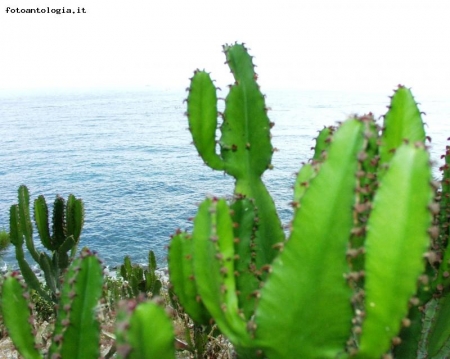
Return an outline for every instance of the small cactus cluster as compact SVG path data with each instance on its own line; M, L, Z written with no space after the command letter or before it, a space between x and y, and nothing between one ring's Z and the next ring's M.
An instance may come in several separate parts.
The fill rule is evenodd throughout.
M29 302L30 295L18 272L14 272L6 277L2 285L2 311L4 323L14 344L21 355L27 359L36 359L45 357L50 359L65 358L96 359L100 357L100 337L101 329L96 313L102 294L103 274L102 265L96 255L85 248L81 252L79 257L74 260L63 276L61 292L58 296L59 302L51 346L47 349L36 344L35 339L36 334L34 328L33 306ZM174 330L170 318L161 306L151 301L144 301L139 297L136 299L123 301L117 314L116 333L116 357L124 359L130 358L155 359L175 358L175 349Z
M48 209L44 196L39 196L34 202L34 218L42 245L51 252L51 256L44 251L40 252L36 250L33 238L33 227L30 217L29 200L29 192L26 186L22 185L18 191L18 203L10 207L10 232L11 242L15 247L16 258L21 272L27 284L41 295L46 300L56 302L56 298L60 290L60 277L63 271L68 268L76 253L84 221L84 209L83 202L70 194L66 203L63 197L57 196L54 202L52 225L52 235L49 230ZM46 284L51 294L44 291L38 279L25 258L23 247L24 242L32 258L39 266L43 272Z
M263 97L256 82L252 59L242 44L223 47L227 61L235 80L225 101L225 113L218 113L216 107L216 89L206 71L195 71L187 100L187 115L195 146L207 165L232 175L237 180L234 197L230 204L224 199L208 198L199 206L192 233L178 231L172 238L169 249L169 272L173 291L186 312L199 324L215 324L232 343L241 358L378 358L386 354L401 358L420 357L420 353L431 353L433 358L450 356L449 296L445 295L450 287L448 239L436 221L448 231L448 171L437 203L421 113L409 89L399 85L392 98L381 129L371 115L354 116L335 127L326 128L319 133L313 157L298 173L294 190L294 214L288 238L279 237L280 225L272 201L261 180L262 172L270 166L272 147L270 143L270 123ZM221 138L216 142L215 133L218 117L222 117ZM221 153L215 153L217 142Z
M132 298L136 297L141 293L149 293L153 296L159 295L162 285L155 272L156 268L156 259L153 251L149 250L149 257L148 270L138 265L133 265L129 256L124 257L124 264L120 266L120 274L125 281L127 281L126 291L128 297Z

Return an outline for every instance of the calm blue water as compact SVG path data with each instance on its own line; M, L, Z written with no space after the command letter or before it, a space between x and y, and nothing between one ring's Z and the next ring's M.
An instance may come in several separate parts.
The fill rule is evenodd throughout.
M85 204L85 223L80 246L87 246L99 252L106 263L112 266L119 264L129 254L135 262L146 262L148 249L155 250L160 264L164 265L169 236L178 228L191 229L189 218L195 215L197 206L206 195L226 196L232 193L234 180L203 165L193 146L184 116L185 106L182 102L186 95L183 91L155 90L142 88L130 90L77 90L61 92L18 93L0 94L0 228L9 229L9 206L17 202L17 189L20 184L27 184L33 201L39 194L44 194L48 202L53 202L56 193L66 198L71 193L83 199ZM346 118L353 113L363 114L370 111L378 115L385 114L389 94L372 94L307 91L267 91L267 104L273 110L268 114L276 124L272 131L274 146L280 150L273 157L274 170L266 172L264 179L273 195L283 222L288 223L291 217L290 202L295 171L312 155L310 149L318 129ZM432 156L437 162L450 134L450 99L422 96L417 99L422 103L421 109L427 113L428 133L433 139ZM9 264L16 263L11 247L3 259Z

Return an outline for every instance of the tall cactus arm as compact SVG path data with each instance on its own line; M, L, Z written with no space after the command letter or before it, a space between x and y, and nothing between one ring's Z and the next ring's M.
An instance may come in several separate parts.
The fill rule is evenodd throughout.
M218 114L216 89L211 79L209 74L204 71L197 70L191 80L187 102L188 106L187 113L189 124L189 128L193 137L193 140L198 152L207 165L216 170L224 170L224 164L222 160L216 152L216 140L217 118Z
M77 199L73 194L70 194L67 201L66 210L66 236L73 236L76 243L78 243L83 225L84 221L84 208L83 203L81 199Z
M254 240L257 225L255 219L257 215L252 201L245 199L237 199L231 206L231 212L233 224L235 257L234 262L235 267L234 272L239 302L239 306L242 310L245 319L248 320L254 315L256 297L253 293L259 289L261 284L259 278L260 274L256 269L254 261Z
M391 160L388 170L383 177L373 203L373 209L367 227L365 270L365 319L363 323L360 345L360 358L378 358L389 349L392 340L399 332L402 319L406 317L408 310L408 302L417 290L417 279L424 269L424 255L429 245L429 236L427 232L431 224L431 214L428 208L432 200L431 173L428 154L423 148L410 145L402 145Z
M270 140L270 129L272 125L267 115L267 110L264 97L256 81L257 77L251 57L244 45L240 44L224 45L224 51L227 61L235 80L225 100L225 110L223 114L223 121L220 127L221 135L219 142L220 148L220 156L215 153L216 144L217 108L216 90L208 74L203 71L196 71L192 79L188 99L188 109L189 125L197 150L207 164L214 169L222 170L236 178L235 194L244 196L255 200L255 205L259 212L260 224L255 238L256 256L255 262L258 269L272 262L277 252L272 248L274 244L284 241L284 234L276 210L275 205L262 181L261 176L266 169L271 167L271 161L273 150Z
M29 191L25 185L20 185L18 192L18 200L19 216L20 224L25 241L26 246L35 262L39 262L39 255L35 248L33 240L33 229L30 217L29 202Z
M66 237L65 208L65 201L63 197L57 196L54 202L52 222L53 226L53 237L54 245L58 248L64 241Z
M292 233L283 250L273 263L272 270L261 292L261 298L256 311L256 340L269 358L335 358L344 348L351 328L352 310L350 302L352 291L344 279L349 270L345 257L353 221L352 207L355 201L356 172L358 167L357 157L363 146L363 123L354 119L346 122L338 129L328 150L326 159L323 163L316 177L312 179L309 187L301 199L302 204L296 212L292 225ZM281 322L284 330L274 330Z
M55 353L60 353L62 358L72 358L87 359L99 357L99 340L100 326L95 314L95 309L102 294L103 274L101 264L98 258L86 249L83 249L80 256L71 265L66 275L60 298L59 308L55 330L54 342L50 349L50 356Z
M236 292L236 283L234 275L234 238L232 220L225 200L207 199L200 205L198 213L194 221L193 239L194 243L194 270L198 291L206 307L222 332L237 346L244 346L251 339L246 329L246 321L241 317Z
M312 159L313 163L316 162L322 162L324 158L323 157L324 152L325 152L329 145L331 141L331 138L333 134L336 129L332 126L328 126L330 127L325 127L321 130L320 130L318 135L316 139L316 144L314 148L314 154Z
M210 323L211 317L200 298L198 292L196 284L196 279L194 274L193 259L193 245L192 240L188 234L184 232L177 232L172 238L168 252L168 261L171 284L174 292L185 311L197 324L202 324L206 325Z
M396 149L406 140L413 143L425 141L425 130L420 111L410 90L400 85L392 97L390 106L388 111L384 117L383 129L380 148L380 164L387 164L393 156Z
M48 249L54 251L56 248L50 235L49 227L48 222L49 224L48 217L48 208L44 196L40 195L34 202L34 217L35 221L42 244Z
M15 247L15 253L18 264L23 277L30 288L37 291L45 300L50 301L52 300L48 294L43 290L41 285L37 277L27 262L25 258L24 250L23 249L24 235L23 235L19 212L20 212L18 205L13 205L10 209L10 234L11 242Z
M253 181L254 178L259 178L270 165L273 150L270 140L270 130L271 124L267 114L264 97L258 86L251 57L243 45L224 46L227 62L235 79L235 84L231 86L230 91L226 99L226 105L224 115L224 120L221 127L222 134L220 142L221 146L221 153L226 163L226 172L240 180Z
M258 269L272 262L277 253L272 247L277 243L284 241L284 234L272 199L262 181L261 176L266 169L271 167L271 161L273 150L270 139L270 129L272 125L267 115L267 110L264 97L256 81L257 76L255 72L252 59L244 45L236 44L230 46L224 46L224 50L228 64L235 79L235 83L231 87L226 102L223 122L221 126L222 135L220 141L222 158L225 162L225 171L236 178L235 194L245 196L255 201L255 206L258 212L259 224L255 239L256 251L256 265Z
M4 281L2 287L2 307L3 321L14 344L17 349L22 356L27 359L41 359L42 357L36 348L34 339L33 330L30 320L30 312L23 288L17 277L18 276L8 276Z

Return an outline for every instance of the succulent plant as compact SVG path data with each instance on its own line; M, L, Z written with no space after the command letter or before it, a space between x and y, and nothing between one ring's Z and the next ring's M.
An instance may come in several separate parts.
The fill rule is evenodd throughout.
M371 114L349 118L336 128L326 128L320 132L312 160L300 169L294 188L294 216L287 239L270 235L266 227L277 228L273 207L266 191L252 191L247 188L261 189L261 172L269 165L272 148L268 134L270 121L266 118L264 100L257 85L251 58L242 44L223 47L235 80L225 101L225 114L219 114L215 106L215 88L206 71L196 71L192 79L187 102L189 123L196 148L206 164L215 169L223 170L236 178L235 196L229 204L224 199L208 198L199 207L192 234L178 231L173 237L169 249L169 270L174 292L187 313L198 323L214 323L233 344L239 357L280 359L287 358L379 358L387 353L403 358L429 355L438 358L450 355L448 281L447 239L437 234L433 221L448 222L448 212L444 211L448 189L443 187L440 206L434 202L430 162L421 114L410 90L400 85L394 94L381 129ZM220 146L220 154L215 153L217 117L222 117ZM435 246L433 237L440 238Z
M128 283L127 291L129 297L136 297L142 293L150 293L154 296L159 295L162 285L155 272L156 268L156 259L153 251L149 250L149 257L148 270L138 265L133 265L129 256L124 257L124 264L120 268L120 274L124 280Z
M29 192L26 186L19 186L18 195L19 203L10 207L10 230L11 242L15 247L16 258L23 276L28 285L33 289L39 292L42 297L50 301L55 301L60 289L60 277L62 273L69 265L76 253L84 220L84 209L82 201L71 194L66 202L60 195L56 197L53 209L53 232L51 236L48 221L48 209L45 199L41 194L34 202L34 217L41 242L46 249L51 251L51 256L44 251L40 252L35 248L33 236L33 227L30 217L29 202ZM44 290L35 274L26 260L23 248L24 242L31 256L43 271L46 285L50 291L50 295Z

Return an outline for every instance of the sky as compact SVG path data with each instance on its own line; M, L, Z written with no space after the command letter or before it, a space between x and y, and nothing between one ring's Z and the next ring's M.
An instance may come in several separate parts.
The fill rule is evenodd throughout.
M381 91L388 93L398 84L426 91L450 93L450 20L450 2L443 0L313 0L309 1L261 0L160 0L0 0L0 90L39 88L106 87L146 86L164 88L186 88L190 77L197 67L209 71L219 87L229 85L233 80L224 62L223 43L245 42L254 58L260 83L263 88ZM30 8L51 9L85 9L85 13L70 14L36 13L32 14L5 12L9 6L13 10Z

